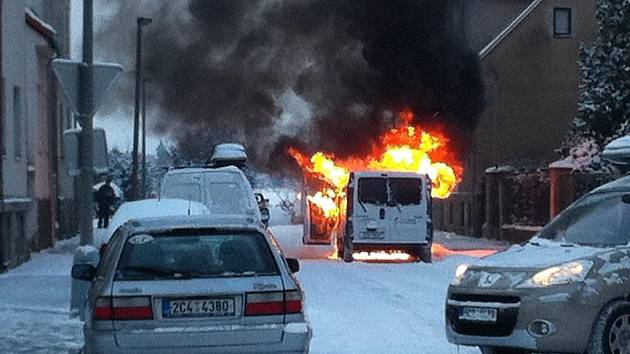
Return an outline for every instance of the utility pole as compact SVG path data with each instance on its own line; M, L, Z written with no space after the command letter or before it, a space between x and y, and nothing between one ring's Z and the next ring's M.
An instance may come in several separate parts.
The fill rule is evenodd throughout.
M79 122L81 126L81 131L79 139L79 162L78 201L80 225L80 245L88 245L93 243L93 194L92 187L94 180L93 155L94 151L93 130L93 73L92 69L93 61L93 0L83 0L83 36L82 47L83 55L83 63L80 68L80 109Z
M140 107L140 100L142 81L142 27L148 25L153 21L149 18L139 17L137 20L136 47L136 64L135 87L135 111L134 109L133 142L132 169L131 181L132 185L132 199L135 200L139 199L140 195L139 180L139 163L138 159L139 151Z
M141 107L142 121L142 185L142 192L141 194L143 198L146 198L147 188L147 172L146 149L146 88L146 84L147 80L143 79L142 84L142 103Z

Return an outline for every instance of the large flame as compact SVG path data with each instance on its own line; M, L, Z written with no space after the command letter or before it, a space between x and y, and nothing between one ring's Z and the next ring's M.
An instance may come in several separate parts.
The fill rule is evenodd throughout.
M362 158L344 159L336 159L333 153L317 152L310 157L294 148L289 148L288 152L298 163L305 172L307 179L316 179L323 182L326 186L311 195L307 195L307 200L319 209L316 213L325 217L327 225L335 225L340 213L340 207L345 201L345 193L344 189L349 179L349 171L361 170L410 172L428 175L432 182L432 196L436 198L447 198L453 191L461 179L462 168L449 149L448 145L449 139L438 131L430 131L412 124L414 117L410 111L400 113L401 125L384 133L372 147L371 153ZM368 258L365 254L359 258ZM400 257L396 255L387 257Z

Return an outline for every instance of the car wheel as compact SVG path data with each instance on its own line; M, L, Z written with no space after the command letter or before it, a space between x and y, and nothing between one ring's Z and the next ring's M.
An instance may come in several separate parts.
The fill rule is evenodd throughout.
M417 255L417 256L419 260L425 263L432 263L432 257L431 246L427 246L427 247L421 247Z
M345 251L344 248L342 241L339 239L337 239L337 252L338 258L343 259Z
M481 347L479 348L482 354L531 354L531 352L525 350L519 349L510 348L498 347Z
M344 262L349 263L353 261L353 253L352 242L348 237L344 237L344 245L343 258Z
M622 354L627 353L630 346L630 302L626 301L618 301L610 304L603 309L596 320L592 331L587 350L587 354Z

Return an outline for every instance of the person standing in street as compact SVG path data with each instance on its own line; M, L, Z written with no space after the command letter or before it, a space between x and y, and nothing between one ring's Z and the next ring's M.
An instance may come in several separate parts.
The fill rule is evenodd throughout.
M111 212L112 207L115 202L116 196L113 188L111 187L112 177L108 176L105 182L98 190L95 197L95 200L98 206L98 228L107 228L109 225L109 220Z

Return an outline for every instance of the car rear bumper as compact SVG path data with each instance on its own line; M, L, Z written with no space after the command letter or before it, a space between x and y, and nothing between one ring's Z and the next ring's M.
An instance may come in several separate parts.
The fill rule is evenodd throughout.
M172 346L141 347L125 348L119 346L116 340L114 333L109 331L104 332L98 331L85 331L85 341L84 354L155 354L170 354L176 352L183 352L196 354L207 353L308 353L312 334L312 330L309 324L305 322L300 323L291 323L284 326L281 342L275 343L237 345L209 346L177 346L175 342ZM247 329L243 329L243 335L248 336ZM198 335L203 335L203 332L197 332ZM140 339L139 340L146 341L146 338ZM144 333L138 333L140 337Z

